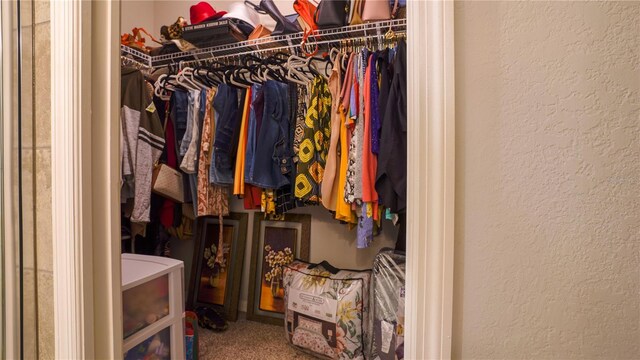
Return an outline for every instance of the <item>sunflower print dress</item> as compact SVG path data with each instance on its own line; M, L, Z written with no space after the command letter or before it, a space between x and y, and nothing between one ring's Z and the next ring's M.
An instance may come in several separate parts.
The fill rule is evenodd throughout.
M325 165L329 148L331 113L331 106L332 98L327 81L323 78L318 76L312 82L309 100L310 100L305 119L303 132L304 136L299 146L297 168L297 175L295 181L295 197L308 204L319 204L321 198L320 185L323 179Z

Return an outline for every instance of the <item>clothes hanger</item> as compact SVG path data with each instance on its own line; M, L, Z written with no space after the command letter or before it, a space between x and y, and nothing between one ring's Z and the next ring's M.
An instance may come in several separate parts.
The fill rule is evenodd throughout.
M314 60L315 62L315 57L308 57L305 63L306 66L314 75L315 78L317 76L324 77L318 70L315 65Z
M225 79L229 81L225 82L229 85L245 89L251 86L251 83L247 82L245 79L241 79L236 71L238 70L239 66L237 65L232 69L231 69L226 72L227 78ZM236 59L239 61L239 57Z
M256 56L251 54L247 54L242 60L244 64L244 70L246 71L245 80L247 75L250 77L246 80L252 83L255 85L262 84L264 81L260 75L263 68L265 59Z
M201 67L202 63L198 60L196 60L196 64L195 67L190 68L191 70L187 73L185 73L185 77L186 75L190 80L193 83L200 85L201 88L206 87L204 88L208 88L210 87L208 82L199 75L197 70Z
M282 53L277 53L266 58L262 61L264 72L264 78L270 78L277 81L282 82L287 82L287 76L288 70L286 66L288 58L282 57Z
M314 78L308 76L302 69L306 64L306 59L300 57L295 55L291 55L287 62L288 73L287 71L287 78L293 81L302 85L307 85Z
M225 71L230 68L230 65L219 61L215 59L210 60L209 66L206 69L206 75L208 79L209 79L217 85L222 84L220 83L225 83Z
M299 71L294 67L290 61L294 61L291 59L287 62L287 66L288 70L285 79L292 82L302 85L306 86L309 82L310 81L303 73Z
M178 75L177 80L180 84L184 84L185 86L194 90L201 90L205 85L196 81L193 78L193 68L189 67L184 67Z
M162 88L161 83L162 80L168 76L167 74L162 74L154 84L154 95L162 99L163 100L167 100L170 98L170 94Z

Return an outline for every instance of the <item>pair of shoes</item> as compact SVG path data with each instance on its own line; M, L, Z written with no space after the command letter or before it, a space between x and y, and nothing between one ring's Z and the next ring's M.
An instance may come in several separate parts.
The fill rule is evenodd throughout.
M276 21L276 26L271 34L272 36L288 34L299 32L302 31L297 21L291 19L287 16L282 15L273 1L274 0L261 0L259 5L255 5L249 1L245 0L245 4L254 9L258 13L263 14L267 14Z
M217 310L215 308L211 307L200 306L195 309L198 319L198 323L201 328L204 328L219 332L226 330L228 328L228 324L223 314L222 314Z

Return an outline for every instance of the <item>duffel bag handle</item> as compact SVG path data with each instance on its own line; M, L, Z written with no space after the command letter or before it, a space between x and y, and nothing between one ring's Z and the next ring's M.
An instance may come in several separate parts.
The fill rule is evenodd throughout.
M326 260L316 264L310 264L307 269L311 269L321 266L326 270L335 275L336 274L340 271L339 269L333 266L328 262Z

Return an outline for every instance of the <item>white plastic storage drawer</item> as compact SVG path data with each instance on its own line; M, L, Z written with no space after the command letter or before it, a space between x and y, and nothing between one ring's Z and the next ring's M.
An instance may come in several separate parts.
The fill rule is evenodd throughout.
M134 360L147 358L151 354L160 359L184 359L184 337L183 318L184 310L183 261L162 257L131 254L122 254L122 291L123 313L124 358Z

